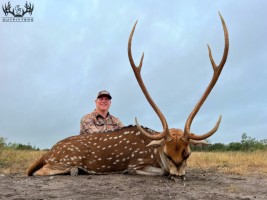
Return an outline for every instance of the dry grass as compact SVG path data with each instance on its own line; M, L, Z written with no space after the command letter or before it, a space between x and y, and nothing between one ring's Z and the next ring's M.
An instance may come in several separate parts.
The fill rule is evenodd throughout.
M257 174L267 176L267 151L256 151L254 152L193 152L188 161L189 167L202 169L205 170L214 170L225 173L230 174L244 175Z
M256 152L193 152L188 161L188 166L191 168L206 170L213 170L229 174L246 175L254 174L258 174L263 176L267 176L267 151L258 151ZM39 158L46 152L42 151L35 151L3 150L0 149L0 174L4 174L15 173L24 174L29 165L35 161Z
M26 170L31 163L32 163L39 158L46 152L42 151L38 151L18 150L5 150L7 149L1 150L0 148L0 174L8 174L10 173L15 174L13 173L25 174Z

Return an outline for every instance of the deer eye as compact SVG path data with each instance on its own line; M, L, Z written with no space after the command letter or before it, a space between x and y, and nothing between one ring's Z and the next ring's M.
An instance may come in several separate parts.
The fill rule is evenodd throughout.
M183 154L182 154L184 159L186 159L190 156L191 152L185 149L183 150Z

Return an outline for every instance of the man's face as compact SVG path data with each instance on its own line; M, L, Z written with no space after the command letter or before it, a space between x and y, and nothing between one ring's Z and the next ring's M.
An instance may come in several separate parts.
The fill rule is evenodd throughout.
M111 100L106 96L102 96L98 98L95 100L96 105L96 109L102 112L108 111L111 104Z

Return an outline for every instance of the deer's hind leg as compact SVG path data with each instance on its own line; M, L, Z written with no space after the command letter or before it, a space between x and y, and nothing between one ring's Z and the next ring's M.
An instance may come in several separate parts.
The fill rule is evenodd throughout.
M57 163L55 164L48 164L50 163L46 164L40 169L38 170L33 174L36 176L40 176L55 175L70 174L71 170L72 168L73 170L73 167L64 165L64 164Z

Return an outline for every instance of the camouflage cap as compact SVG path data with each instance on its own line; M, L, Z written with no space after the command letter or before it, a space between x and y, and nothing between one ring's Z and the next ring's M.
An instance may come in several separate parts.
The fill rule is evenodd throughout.
M105 90L103 90L99 92L97 96L97 98L99 98L103 96L107 96L109 99L113 99L112 98L109 92Z

